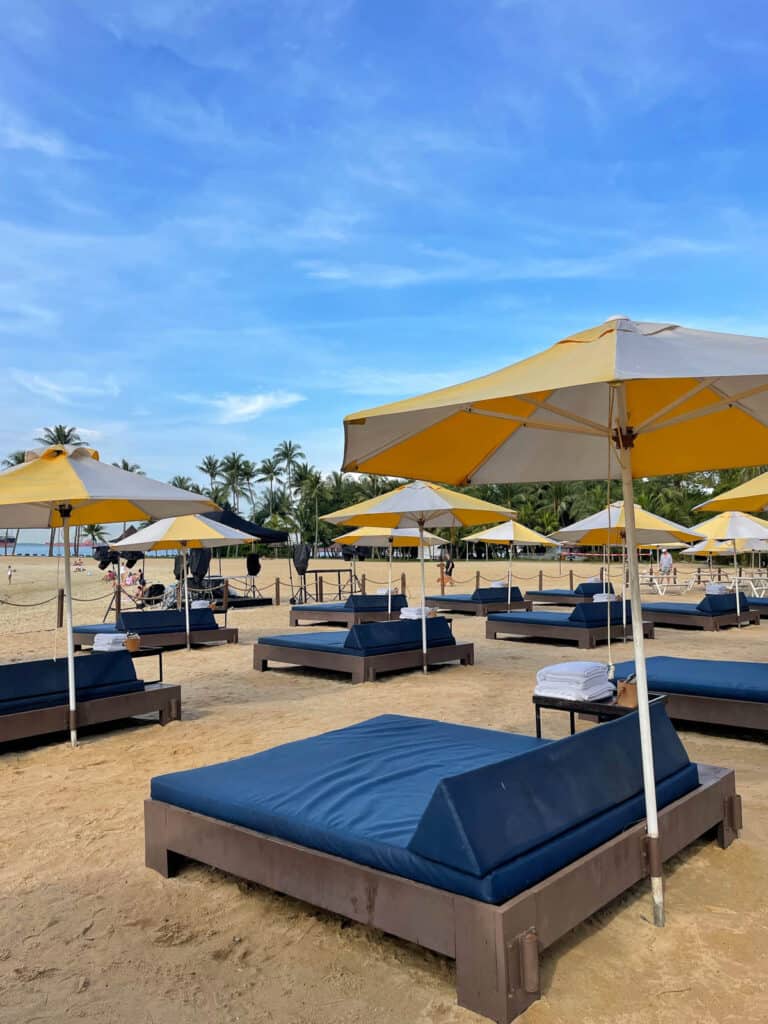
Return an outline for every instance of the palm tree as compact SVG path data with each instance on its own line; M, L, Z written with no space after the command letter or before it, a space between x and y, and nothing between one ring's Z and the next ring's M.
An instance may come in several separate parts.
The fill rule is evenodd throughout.
M93 524L83 527L83 532L91 541L93 545L105 543L107 539L105 527L101 524Z
M10 468L25 463L26 454L24 450L15 450L7 455L2 461L2 468ZM15 555L19 537L20 530L16 528L11 555Z
M259 483L267 483L269 490L269 516L272 516L274 509L274 485L279 480L280 474L280 465L276 458L266 458L262 460L257 469L257 476L256 478Z
M221 461L213 454L204 456L197 468L198 470L209 478L210 487L212 491L216 485L216 481L221 471Z
M131 462L125 458L121 458L120 462L113 462L112 465L125 471L140 475L145 475L139 464Z
M195 493L201 493L201 489L189 476L181 475L176 475L168 481L171 486Z
M279 443L274 450L273 456L279 467L284 470L286 487L289 492L293 489L293 471L299 460L305 457L305 453L299 444L287 440Z
M39 443L45 446L58 445L73 445L81 442L81 438L76 427L72 427L61 424L57 424L52 426L43 428L42 435L34 439ZM50 534L48 555L52 558L55 539L55 529L51 529Z
M226 486L235 512L239 512L239 499L248 493L247 486L252 469L252 465L242 453L234 451L223 457L220 468L221 477Z

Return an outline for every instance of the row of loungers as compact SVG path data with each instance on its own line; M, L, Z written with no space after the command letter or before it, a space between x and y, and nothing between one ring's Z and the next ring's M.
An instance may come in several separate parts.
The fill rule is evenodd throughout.
M139 636L140 650L169 649L186 645L186 622L184 610L153 610L149 611L121 611L116 623L105 623L75 626L73 630L75 650L92 648L96 636L120 633L131 633ZM237 643L239 637L238 628L220 627L211 608L194 608L189 611L191 645L219 643Z
M158 714L161 726L181 717L181 688L177 685L157 684L147 685L137 678L133 660L127 651L83 655L75 659L77 709L72 722L68 702L68 674L66 658L0 665L0 743L8 742L154 713Z
M386 622L369 622L356 625L347 631L269 636L260 638L254 648L253 663L256 670L267 671L270 661L337 672L349 676L352 683L372 681L381 673L422 667L423 661L421 620L399 620ZM426 619L427 646L426 663L430 666L452 662L468 665L474 664L474 646L470 643L456 643L450 624L444 617Z
M168 878L188 858L418 944L455 960L458 1003L497 1022L510 1022L541 996L540 953L649 874L637 715L631 715L557 741L390 714L240 759L154 778L145 808L146 865ZM742 826L733 770L692 764L659 701L651 706L660 828L659 859L664 861L709 834L727 848Z

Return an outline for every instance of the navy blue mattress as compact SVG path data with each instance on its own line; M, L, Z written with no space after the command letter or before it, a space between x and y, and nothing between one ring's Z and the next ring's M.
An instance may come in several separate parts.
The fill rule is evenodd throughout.
M531 596L566 596L570 597L577 596L576 591L568 589L548 589L544 590L530 590L526 593Z
M690 603L662 602L643 603L642 607L644 611L672 612L679 614L697 616L710 616L714 613L709 612L705 613L699 608L697 604Z
M568 626L579 625L569 622L569 612L513 611L492 613L487 616L487 621L516 622L527 624L534 624Z
M749 662L704 660L657 656L646 660L649 689L667 692L709 697L764 702L768 701L768 664ZM615 665L616 678L621 679L634 672L634 661L627 661Z
M151 784L151 798L486 902L501 903L599 845L642 818L644 810L637 716L632 714L557 742L429 720L389 715L225 763L155 777ZM697 786L698 776L662 707L651 705L659 805L663 806Z
M432 601L460 602L486 604L491 603L508 602L508 588L504 587L489 587L477 589L472 593L430 595L428 599ZM518 587L513 586L509 594L509 601L514 602L520 602L524 599Z
M329 602L309 604L298 604L292 607L294 611L304 611L308 610L317 611L327 611L332 612L345 611L349 610L345 602L340 601L336 602Z
M0 665L0 714L10 714L68 704L68 684L67 661L65 657L56 660L50 659ZM127 651L97 653L75 658L76 695L79 702L144 690L143 682L137 679L133 660Z
M155 635L165 633L186 632L186 622L184 610L166 610L134 611L121 613L116 624L104 624L82 625L74 627L73 632L83 634L109 634L117 632L124 633L129 632L141 635ZM218 629L218 624L210 608L192 608L189 613L190 631Z
M359 657L390 653L406 650L420 650L422 645L421 620L395 620L357 624L349 630L322 633L298 634L285 634L258 638L260 643L300 650L332 651L341 654ZM427 646L432 647L456 644L448 621L442 617L427 619Z

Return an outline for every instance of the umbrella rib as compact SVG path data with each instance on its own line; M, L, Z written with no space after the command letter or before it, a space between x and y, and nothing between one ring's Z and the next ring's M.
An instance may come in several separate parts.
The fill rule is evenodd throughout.
M670 412L712 385L716 378L704 378L696 386L654 413L647 419L635 427L635 432L638 433L644 431L661 418Z
M691 411L672 418L661 423L657 423L641 431L644 435L698 418L710 415L715 412L728 407L737 407L748 416L763 426L768 426L759 416L741 404L742 400L768 391L768 383L731 396L724 395L722 390L712 383L709 387L717 394L723 396L721 401L710 404L703 408Z
M511 422L527 428L573 434L578 434L604 438L608 432L606 427L595 424L593 430L591 424L587 427L581 427L535 421L529 418L472 407L467 407L466 411L471 413L489 418ZM581 422L591 423L560 412L552 407L541 405L540 410L553 412L576 423Z

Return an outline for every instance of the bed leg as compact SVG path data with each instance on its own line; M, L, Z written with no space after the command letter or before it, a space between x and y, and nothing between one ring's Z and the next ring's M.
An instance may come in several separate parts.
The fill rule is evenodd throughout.
M254 646L253 668L261 672L265 672L268 668L268 661L260 656L258 646Z
M179 700L170 700L159 712L159 722L162 727L172 721L177 721L181 719L181 704Z
M723 805L723 817L717 828L717 841L719 846L725 850L737 837L742 828L742 802L739 794L733 792L724 798Z
M535 929L531 926L520 930L521 921L529 917L524 908L514 914L515 921L506 921L504 914L492 905L464 905L456 907L456 961L457 999L459 1004L501 1024L508 1024L540 998L539 945Z
M145 865L167 878L171 877L177 873L182 858L178 855L167 849L165 835L165 810L163 805L151 800L145 800Z

